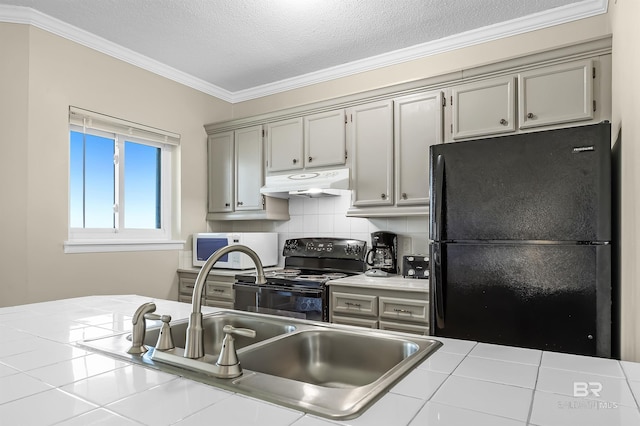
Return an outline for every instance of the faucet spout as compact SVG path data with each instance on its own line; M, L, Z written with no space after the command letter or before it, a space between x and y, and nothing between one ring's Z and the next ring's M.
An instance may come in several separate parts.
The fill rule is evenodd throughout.
M223 247L212 254L202 267L196 279L192 297L192 312L189 318L189 322L186 333L186 339L184 357L195 359L204 356L204 345L201 308L202 306L202 298L207 277L215 263L226 254L237 251L245 254L249 256L253 262L256 268L256 284L265 284L266 281L262 264L258 255L251 249L243 245L236 244Z

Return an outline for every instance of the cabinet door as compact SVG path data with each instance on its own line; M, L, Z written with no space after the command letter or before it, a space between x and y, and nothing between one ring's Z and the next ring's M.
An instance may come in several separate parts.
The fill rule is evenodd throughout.
M515 132L515 77L503 77L466 84L452 88L452 136L454 140L512 132Z
M443 142L443 94L439 91L403 97L394 100L394 135L395 157L395 193L397 205L427 205L429 197L429 146Z
M345 113L344 108L339 110L316 114L304 117L304 148L305 146L304 163L306 168L330 166L333 165L344 165L346 160Z
M522 129L579 121L593 120L593 79L592 75L593 65L592 60L584 60L525 72L518 75L519 113L519 122Z
M415 334L422 335L429 335L429 329L428 325L418 325L389 321L379 321L379 328L383 330L395 331Z
M331 322L335 324L350 325L368 328L373 329L378 329L378 321L373 319L358 318L345 316L333 315Z
M263 208L262 197L260 193L260 188L263 184L263 158L262 135L262 126L260 125L234 131L235 132L235 198L236 202L235 211L248 210L260 210Z
M233 145L234 141L234 132L226 132L219 134L211 135L208 139L208 211L213 213L220 212L232 212L234 208L234 202L233 197L234 193L233 188L234 170L233 172L234 163L233 159L234 153Z
M353 206L376 206L393 205L393 114L392 101L381 101L354 107L349 110L350 142L352 146L353 200Z
M302 169L303 167L303 125L302 118L287 120L267 124L267 172Z

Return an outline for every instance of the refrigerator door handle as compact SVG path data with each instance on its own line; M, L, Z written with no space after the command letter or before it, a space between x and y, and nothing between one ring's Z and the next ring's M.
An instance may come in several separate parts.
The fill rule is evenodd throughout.
M444 197L443 188L445 161L444 156L440 154L436 157L435 174L435 186L433 195L434 209L434 219L432 222L433 228L431 234L434 241L442 241L442 221L443 197Z
M434 243L433 248L432 260L434 267L434 273L432 279L434 281L432 289L435 303L435 309L436 329L443 329L445 325L444 322L444 306L442 285L443 281L442 256L441 244Z

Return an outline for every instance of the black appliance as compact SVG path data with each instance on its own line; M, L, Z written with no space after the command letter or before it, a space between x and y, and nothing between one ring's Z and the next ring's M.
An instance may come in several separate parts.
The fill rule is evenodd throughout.
M379 269L391 274L397 274L397 235L394 233L381 231L371 233L372 247L366 255L366 263L374 269Z
M611 174L610 123L601 124L432 146L430 150L430 260L430 298L431 314L430 331L432 335L561 352L604 357L616 356L611 341L618 324L612 318L611 243Z
M300 238L286 240L283 250L284 262L284 269L265 272L267 283L262 285L255 285L255 273L239 274L235 276L236 282L234 283L235 297L234 309L245 311L257 312L320 321L328 321L328 290L326 283L330 280L364 272L365 268L364 258L366 251L366 242L352 239L318 238Z
M429 256L422 254L418 254L416 255L407 255L403 256L402 267L402 274L404 278L429 279Z

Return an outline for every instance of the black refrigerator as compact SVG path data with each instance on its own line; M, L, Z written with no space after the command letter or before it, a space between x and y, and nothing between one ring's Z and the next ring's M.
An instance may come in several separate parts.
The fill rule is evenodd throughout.
M437 145L430 148L430 331L432 335L560 352L605 357L612 357L612 336L615 326L612 321L611 237L611 170L610 123L605 122L593 125Z

